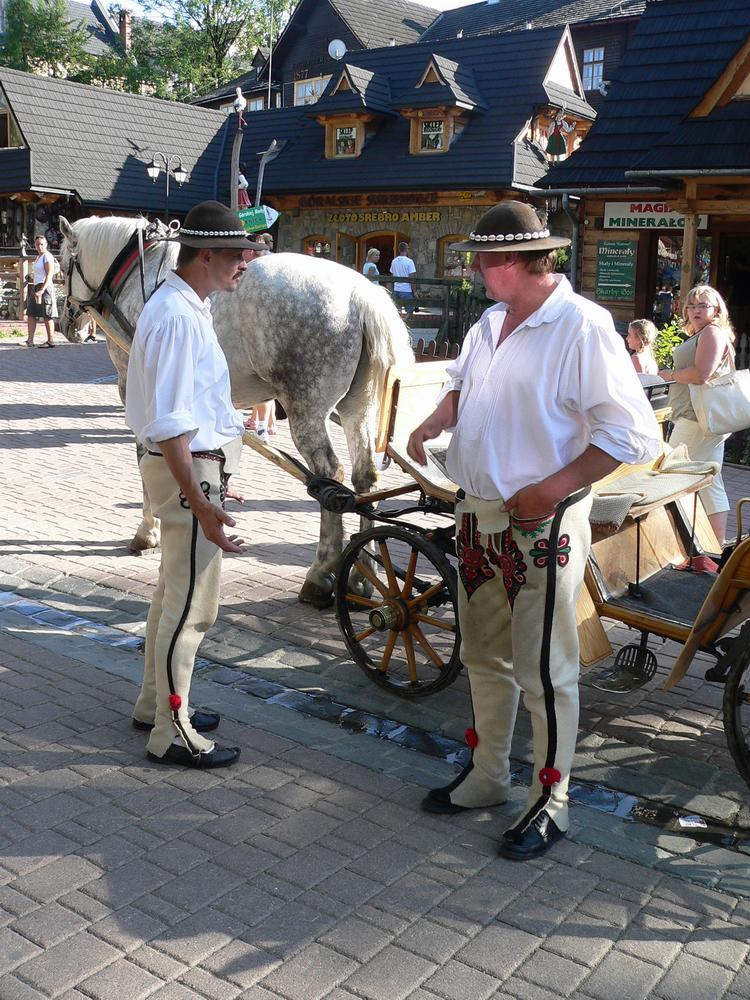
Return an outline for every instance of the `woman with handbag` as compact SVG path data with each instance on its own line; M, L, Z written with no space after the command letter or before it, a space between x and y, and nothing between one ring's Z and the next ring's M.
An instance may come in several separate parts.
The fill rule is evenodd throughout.
M674 370L661 370L658 375L670 382L669 399L674 427L668 443L674 447L684 442L691 460L716 462L721 466L728 432L716 433L708 429L703 411L701 392L710 382L734 371L734 335L724 300L715 289L707 285L698 285L688 292L683 309L683 318L687 339L675 348L673 354ZM724 546L729 503L720 472L714 478L711 485L700 491L700 496L714 532L720 544ZM700 419L694 407L697 402L700 409Z

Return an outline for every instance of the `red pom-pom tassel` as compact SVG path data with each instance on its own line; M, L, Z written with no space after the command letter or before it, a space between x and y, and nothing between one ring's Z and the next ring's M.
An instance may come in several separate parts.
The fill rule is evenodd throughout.
M547 787L559 782L561 779L561 773L555 768L549 768L545 767L540 770L539 774L539 778L543 786Z
M472 749L476 748L479 741L477 731L471 727L466 729L464 736L465 741L468 747Z
M169 697L169 703L171 711L179 711L182 705L181 696L178 694L171 694Z

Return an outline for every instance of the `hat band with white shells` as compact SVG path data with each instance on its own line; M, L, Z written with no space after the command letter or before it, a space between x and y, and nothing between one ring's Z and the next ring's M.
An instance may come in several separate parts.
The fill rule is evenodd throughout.
M470 239L480 242L526 241L532 240L545 239L551 237L548 228L540 231L514 234L496 234L482 235L474 232L470 233Z
M241 227L236 229L224 231L218 231L196 230L181 227L178 231L180 235L186 235L200 237L245 237L245 230Z

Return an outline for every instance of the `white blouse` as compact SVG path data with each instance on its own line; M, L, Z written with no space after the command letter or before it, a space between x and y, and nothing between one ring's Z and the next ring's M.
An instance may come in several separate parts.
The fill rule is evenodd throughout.
M184 434L188 435L190 451L207 451L219 448L243 433L243 416L232 404L229 375L225 356L216 338L208 300L201 300L194 290L172 270L161 286L148 301L139 318L129 359L126 400L126 421L142 444L151 451L159 452L158 442Z
M540 481L569 464L593 444L623 463L639 463L658 456L662 441L656 419L608 311L574 293L565 276L555 275L557 286L545 302L498 346L507 307L503 302L489 308L467 334L459 358L448 366L449 379L441 393L441 399L451 390L460 390L457 421L445 461L450 478L470 494L486 500L508 499L524 486Z

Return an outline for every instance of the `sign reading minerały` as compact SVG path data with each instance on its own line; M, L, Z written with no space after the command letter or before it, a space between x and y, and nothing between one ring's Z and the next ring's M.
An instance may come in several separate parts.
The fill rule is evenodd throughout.
M619 300L630 301L634 300L637 251L637 241L598 241L597 246L595 296L598 301Z
M632 228L643 229L683 229L685 224L685 216L673 210L669 203L641 201L639 202L605 202L604 229L628 229ZM702 213L698 218L698 228L703 229L707 228L708 216Z

